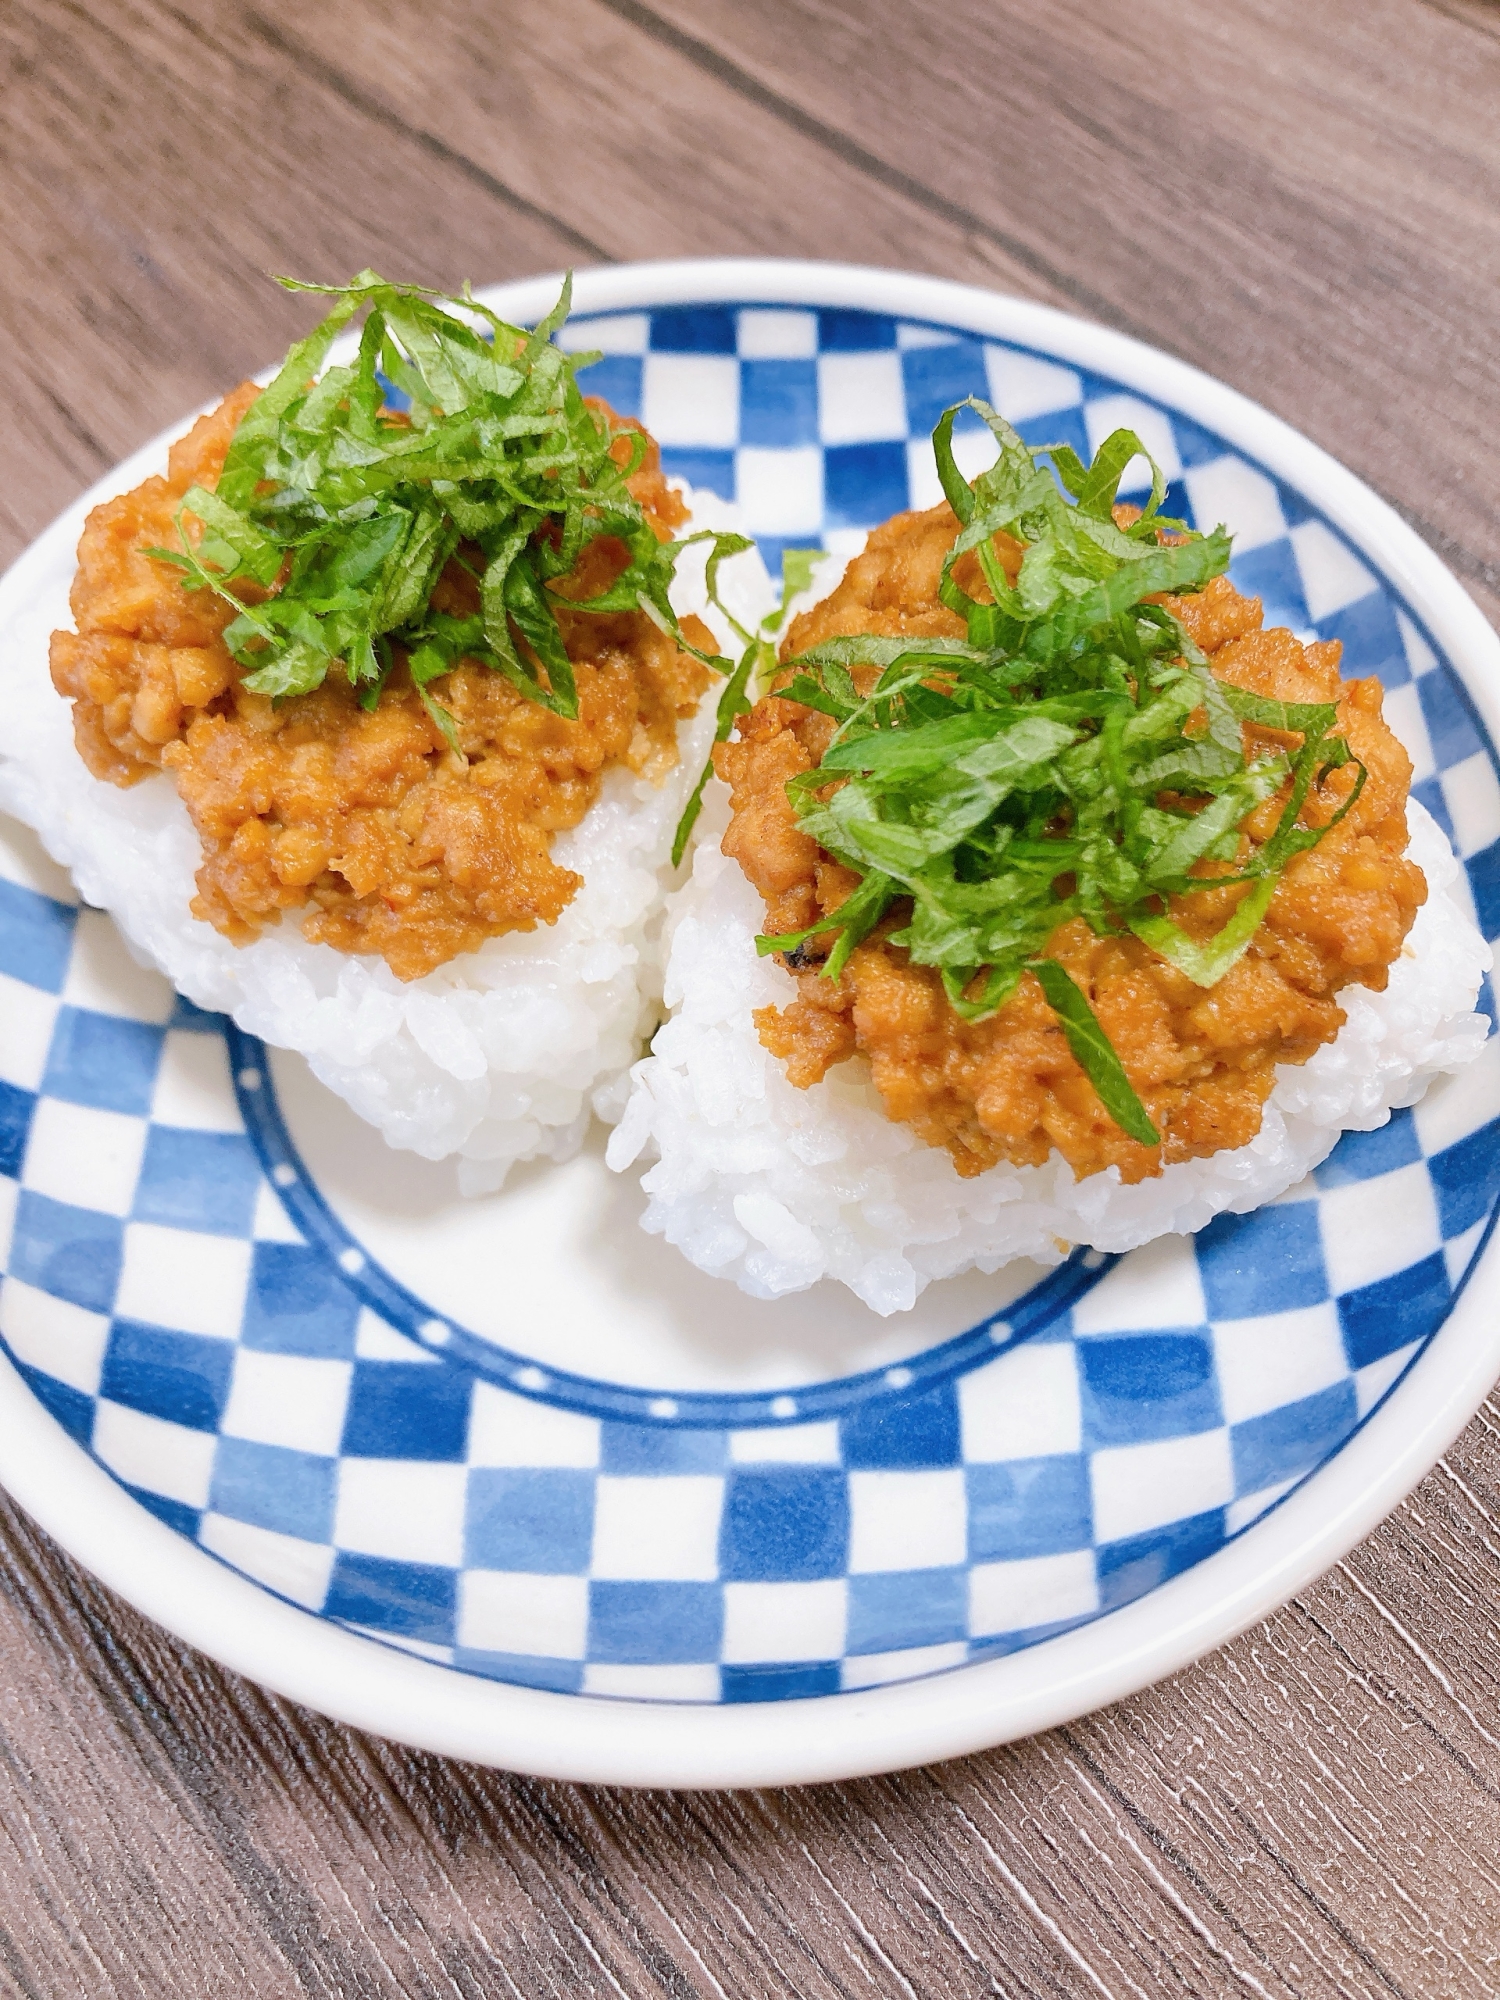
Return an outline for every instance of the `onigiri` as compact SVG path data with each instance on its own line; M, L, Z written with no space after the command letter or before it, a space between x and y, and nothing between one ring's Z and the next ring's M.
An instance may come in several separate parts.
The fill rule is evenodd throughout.
M85 898L110 913L140 960L161 970L198 1007L231 1015L241 1029L306 1058L314 1074L394 1145L433 1160L456 1156L461 1190L480 1194L501 1184L512 1164L533 1158L566 1159L595 1115L617 1115L623 1079L657 1016L661 988L660 921L672 874L673 834L713 741L717 686L677 725L675 757L609 761L577 823L554 819L549 865L582 879L556 918L486 937L415 976L400 977L377 951L335 946L303 935L304 907L215 924L191 911L203 907L206 836L167 772L139 764L108 782L112 724L106 700L87 719L105 777L92 774L75 744L74 715L48 673L48 634L67 624L75 548L91 505L166 469L164 440L119 469L118 481L87 497L51 530L7 587L0 605L0 693L8 722L0 744L0 806L34 828ZM275 468L291 524L278 542L278 519L251 518L268 481L240 480L248 498L226 526L214 496L194 487L186 510L206 523L201 547L183 536L172 558L207 587L239 560L255 584L256 536L269 537L271 596L264 589L240 589L246 607L224 635L233 650L236 631L251 627L240 672L276 697L318 686L287 604L307 549L329 520L328 480L366 447L337 439L317 485L306 464L342 388L347 412L368 392L363 422L391 452L471 448L475 432L489 439L484 473L510 468L510 483L548 498L551 460L503 457L540 446L556 451L556 427L569 424L591 441L590 421L571 378L571 362L540 339L494 323L480 337L460 322L479 313L472 301L456 302L458 318L371 275L358 279L322 330L322 344L303 342L261 399L247 386L236 409L275 414L303 460ZM376 488L334 524L344 539L304 593L326 628L323 649L354 684L357 660L369 683L360 707L374 710L392 668L390 600L400 595L421 546L440 585L393 635L404 663L435 647L434 671L483 648L478 611L466 625L441 593L457 526L422 540L435 514L429 487ZM711 542L682 550L653 621L663 625L696 615L712 633L719 652L739 651L729 614L752 628L772 600L759 554L744 546L721 565L716 592L705 581L705 556ZM531 691L565 713L557 668L566 676L543 562L515 587L514 562L497 623L484 614L511 682L533 675ZM426 428L398 412L426 392L414 363L401 381L375 380L375 357L397 368L395 335L425 328L443 347L449 404L468 396L474 423L457 441L440 436L443 411ZM490 565L520 549L525 563L538 543L536 508L518 515L505 481L476 481L463 529ZM634 528L620 481L602 454L597 485L583 493L574 512L586 523L614 506L620 533L653 542L637 511ZM136 750L168 763L179 747L167 741L172 718L154 735L153 696L144 674L121 729ZM667 481L680 498L676 536L733 529L733 508ZM410 676L436 726L459 753L444 682ZM362 346L329 352L330 340L355 309L371 308ZM129 608L102 612L104 635L94 649L109 648L109 619L130 631ZM69 690L82 688L93 665L85 659ZM506 543L508 504L522 529ZM217 551L219 572L191 570ZM518 357L508 368L501 358L507 339ZM575 532L559 507L558 534Z
M1329 1153L1343 1130L1372 1128L1478 1054L1489 1030L1474 1001L1491 957L1465 906L1466 883L1444 835L1410 793L1412 763L1384 716L1381 682L1340 676L1340 646L1264 625L1263 606L1229 580L1230 535L1159 518L1161 474L1144 511L1115 498L1141 440L1119 431L1085 465L1064 446L1033 450L988 406L972 399L999 446L995 466L966 483L952 459L952 410L933 433L945 501L881 525L838 580L819 575L755 701L717 753L713 817L671 919L666 1022L640 1066L608 1156L619 1172L646 1158L644 1228L754 1296L775 1297L832 1277L883 1315L907 1309L932 1280L1021 1258L1054 1264L1080 1246L1119 1252L1279 1197Z

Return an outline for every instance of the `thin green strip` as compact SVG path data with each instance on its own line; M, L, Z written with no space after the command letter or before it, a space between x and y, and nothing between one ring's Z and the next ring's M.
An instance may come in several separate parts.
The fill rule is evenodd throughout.
M1127 1136L1146 1146L1159 1146L1162 1138L1130 1082L1117 1053L1081 990L1062 966L1052 959L1032 960L1028 966L1041 985L1048 1002L1057 1015L1072 1054L1084 1070L1109 1115Z

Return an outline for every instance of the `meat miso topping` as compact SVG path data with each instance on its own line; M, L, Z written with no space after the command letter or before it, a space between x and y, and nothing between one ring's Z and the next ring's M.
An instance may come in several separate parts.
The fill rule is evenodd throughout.
M237 425L260 391L245 383L173 447L168 472L93 510L83 534L71 600L77 631L53 634L50 671L57 690L73 702L76 745L94 776L127 787L160 769L172 776L204 847L192 912L241 944L290 911L301 911L304 935L348 952L379 953L399 978L412 980L492 937L556 921L582 879L551 859L550 835L580 823L611 764L658 779L677 759L677 722L694 711L709 675L641 612L556 612L577 685L577 719L556 714L486 667L460 663L440 684L460 748L451 748L399 662L377 705L367 712L344 676L332 673L316 691L277 701L250 691L222 636L236 609L208 590L183 590L178 572L142 551L174 543L176 513L191 486L213 489ZM661 542L687 517L651 446L629 485ZM554 595L582 600L607 590L628 559L620 542L596 537ZM462 548L439 580L431 606L459 618L479 610L478 587ZM691 618L685 636L711 653L713 635Z
M1000 1162L1038 1166L1056 1149L1080 1178L1114 1165L1128 1183L1159 1173L1164 1164L1243 1145L1257 1134L1277 1064L1303 1062L1337 1034L1345 1018L1335 996L1352 981L1380 991L1427 891L1421 870L1405 857L1411 762L1382 717L1379 681L1340 679L1338 643L1301 644L1288 630L1263 630L1262 607L1219 575L1198 592L1162 599L1228 686L1292 703L1333 703L1352 758L1310 793L1300 823L1329 828L1318 845L1291 858L1246 952L1207 990L1130 933L1100 937L1079 917L1060 925L1045 946L1086 998L1163 1140L1153 1148L1127 1136L1103 1106L1032 972L988 1019L965 1020L948 1001L939 973L888 941L904 920L893 916L854 950L836 981L819 975L828 940L783 955L799 989L791 1004L756 1014L761 1041L803 1088L849 1057L864 1057L888 1114L949 1153L959 1173L971 1177ZM773 692L758 702L714 760L731 789L732 820L722 845L765 899L769 934L802 932L849 899L861 879L802 830L786 784L819 765L836 727L830 717ZM965 622L938 599L938 585L960 525L947 504L885 523L827 600L793 622L781 656L787 660L835 636L963 638ZM1243 882L1172 898L1167 914L1195 941L1211 938L1249 890ZM1270 837L1286 800L1284 788L1243 822L1241 852ZM1245 723L1246 755L1271 744L1296 749L1298 736ZM954 571L971 595L982 594L972 553ZM998 558L1013 580L1022 551L996 536ZM1368 776L1352 807L1334 824L1363 764ZM1233 863L1203 862L1196 876L1235 872ZM864 695L875 673L854 671Z

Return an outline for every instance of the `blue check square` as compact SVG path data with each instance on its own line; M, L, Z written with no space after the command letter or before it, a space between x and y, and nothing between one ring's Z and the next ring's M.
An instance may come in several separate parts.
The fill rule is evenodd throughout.
M0 1174L13 1179L20 1176L36 1100L34 1094L0 1080Z
M720 1575L727 1581L777 1581L812 1580L843 1575L847 1563L849 1519L847 1483L841 1468L803 1465L763 1465L733 1469L726 1483L720 1534Z
M1187 487L1181 478L1167 482L1159 513L1166 518L1193 521L1193 515ZM1208 524L1208 531L1217 526L1215 522Z
M115 1218L55 1201L30 1190L20 1190L8 1267L10 1274L37 1289L95 1312L106 1313L113 1307L122 1263L123 1224Z
M196 1540L201 1526L201 1510L186 1504L122 1480L121 1484L126 1492L176 1533L190 1540Z
M780 537L761 534L756 537L757 546L774 586L779 590L784 586L784 559L787 551L822 547L816 538L805 534Z
M1396 1110L1383 1126L1368 1132L1353 1131L1345 1133L1331 1154L1316 1171L1317 1186L1322 1189L1332 1189L1375 1178L1416 1162L1421 1158L1421 1147L1410 1110Z
M839 1661L758 1666L726 1666L721 1669L722 1700L728 1704L814 1698L841 1692L841 1671Z
M1500 936L1500 840L1469 858L1465 865L1475 902L1479 926L1485 938L1492 941Z
M360 1307L358 1299L320 1249L300 1244L256 1243L241 1338L251 1349L315 1357L346 1358L352 1354Z
M260 1184L260 1169L248 1138L239 1134L208 1133L153 1125L149 1132L133 1210L135 1219L171 1226L241 1237L250 1236Z
M1230 1431L1236 1493L1243 1495L1258 1492L1311 1471L1349 1435L1359 1419L1354 1384L1346 1380L1315 1394L1231 1427Z
M964 1567L952 1567L851 1576L849 1580L847 1654L854 1655L887 1652L963 1639L967 1633L968 1573Z
M937 346L906 349L901 356L910 432L913 436L929 435L946 409L971 397L989 400L990 389L982 345L976 341L957 341ZM967 409L961 411L954 428L968 430L983 428L981 417Z
M234 1343L122 1320L112 1326L103 1365L99 1394L111 1401L164 1420L211 1433L218 1429L227 1399L235 1352Z
M223 1436L216 1451L209 1504L214 1511L260 1528L319 1544L328 1544L333 1534L337 1461L294 1449Z
M18 1364L20 1373L43 1406L77 1442L87 1447L91 1440L95 1409L95 1398L77 1390L36 1368Z
M1025 443L1034 450L1051 445L1067 445L1087 464L1091 456L1085 419L1081 408L1074 406L1019 421L1014 427Z
M896 344L896 322L885 316L858 310L822 309L818 313L818 344L821 352L867 351L893 348Z
M165 1030L136 1021L65 1006L59 1012L48 1057L43 1093L80 1105L144 1117L149 1114Z
M741 362L740 443L747 446L788 448L819 442L818 412L818 386L816 362L810 359L776 359L749 359Z
M1113 1338L1091 1338L1078 1343L1085 1444L1091 1448L1124 1445L1215 1429L1223 1420L1213 1350L1205 1333L1142 1333Z
M1180 462L1186 468L1193 468L1220 460L1227 455L1223 438L1215 435L1174 410L1171 417L1173 432Z
M225 1017L199 1008L180 993L176 999L172 1015L168 1024L169 1028L201 1034L221 1034L225 1024Z
M454 1638L458 1572L445 1567L342 1552L335 1558L323 1615L429 1644L450 1645Z
M1412 784L1410 795L1417 800L1434 819L1450 843L1454 840L1454 827L1446 796L1440 778L1435 775Z
M589 1566L594 1524L595 1477L591 1471L571 1469L474 1468L466 1481L465 1568L580 1576Z
M828 526L870 528L909 506L909 482L906 446L899 442L879 442L828 447L824 454L825 490L825 515Z
M52 993L60 992L66 978L77 917L76 910L9 881L0 878L0 971L24 984Z
M1444 1257L1438 1253L1388 1278L1339 1298L1338 1307L1345 1350L1351 1368L1359 1369L1427 1336L1437 1328L1449 1309L1452 1294Z
M1096 1558L1101 1610L1110 1610L1139 1597L1215 1552L1225 1540L1225 1510L1216 1508L1141 1535L1099 1547Z
M1412 677L1392 601L1385 590L1377 588L1363 598L1320 621L1319 630L1321 638L1341 641L1344 651L1340 670L1346 679L1376 675L1388 689L1406 684Z
M511 1684L570 1694L582 1692L583 1662L553 1657L488 1651L460 1647L455 1649L452 1665L460 1671Z
M587 368L579 371L577 378L580 390L586 396L604 399L618 415L639 418L642 400L643 363L639 355L609 354Z
M1454 675L1444 670L1421 675L1416 684L1436 763L1444 771L1486 747L1470 702Z
M651 315L650 346L654 352L733 355L737 350L737 317L735 309L718 306L685 306L659 310Z
M382 369L376 369L375 377L385 407L394 411L407 411L411 405L411 397L406 391L398 387Z
M1323 1302L1329 1294L1320 1238L1318 1204L1314 1201L1299 1201L1268 1207L1244 1216L1220 1215L1193 1239L1210 1320L1257 1317Z
M843 1463L850 1469L938 1468L961 1463L960 1421L956 1388L951 1381L923 1394L871 1398L844 1418L841 1429Z
M1429 1173L1438 1202L1442 1233L1448 1242L1487 1217L1500 1192L1500 1122L1493 1122L1429 1160Z
M722 1641L723 1604L721 1587L716 1583L615 1581L594 1580L589 1587L588 1659L607 1664L670 1664L716 1662Z
M1088 1457L1082 1453L976 1465L966 1467L970 1561L980 1562L1052 1555L1089 1547L1092 1542L1092 1510Z
M663 1423L659 1426L605 1421L600 1430L600 1467L609 1474L628 1475L711 1473L723 1469L727 1454L727 1441L722 1429Z
M359 1361L355 1364L346 1413L341 1448L346 1455L452 1462L461 1461L465 1456L473 1378L452 1365L423 1366L403 1361Z
M1283 538L1233 558L1230 569L1231 580L1242 594L1263 599L1265 628L1287 626L1296 631L1305 631L1311 623L1300 572L1291 540Z
M734 450L703 447L663 447L661 453L662 469L667 476L683 480L691 487L712 492L731 502L736 498L736 466Z

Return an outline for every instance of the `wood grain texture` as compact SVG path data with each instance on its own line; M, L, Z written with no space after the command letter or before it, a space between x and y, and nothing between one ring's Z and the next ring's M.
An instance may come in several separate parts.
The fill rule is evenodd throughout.
M369 261L425 281L492 280L575 262L721 251L823 255L920 268L1042 297L1140 332L1257 396L1364 474L1430 536L1493 612L1500 604L1500 340L1500 9L1488 0L1133 0L550 0L9 0L0 11L0 320L11 392L0 442L0 556L14 554L76 492L148 435L272 356L308 317L264 272L341 275ZM0 1996L206 1996L756 1996L1249 1996L1492 1996L1500 1987L1500 1409L1491 1404L1421 1489L1356 1555L1275 1618L1169 1684L1049 1736L934 1770L807 1792L666 1796L550 1785L457 1765L361 1737L268 1696L173 1643L93 1584L13 1510L0 1507Z

